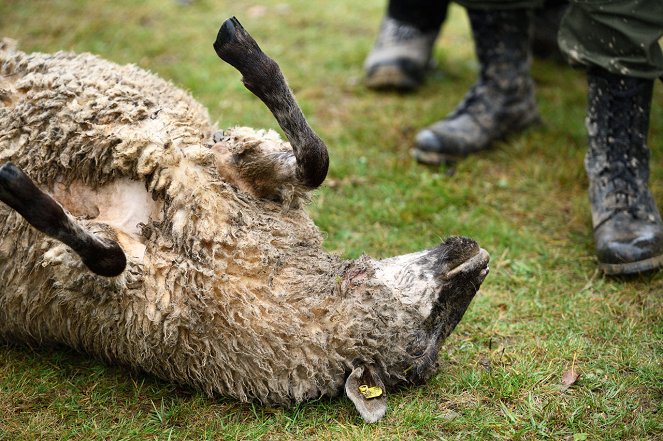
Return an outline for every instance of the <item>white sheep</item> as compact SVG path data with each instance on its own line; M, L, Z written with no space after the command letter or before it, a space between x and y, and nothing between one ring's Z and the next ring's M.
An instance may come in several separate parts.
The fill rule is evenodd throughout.
M323 183L328 163L326 147L308 126L275 62L265 55L235 18L223 23L214 46L218 55L241 71L245 85L270 108L291 143L281 141L276 132L239 128L217 133L204 108L186 93L136 66L119 66L88 54L26 54L0 43L0 165L0 240L0 340L33 344L63 343L107 361L136 367L170 381L192 386L209 393L285 406L324 395L333 396L345 390L366 421L377 421L386 411L386 393L397 385L422 383L436 371L439 346L457 324L488 272L488 254L470 239L455 237L430 250L382 260L366 257L347 262L321 249L321 235L301 206L307 192Z

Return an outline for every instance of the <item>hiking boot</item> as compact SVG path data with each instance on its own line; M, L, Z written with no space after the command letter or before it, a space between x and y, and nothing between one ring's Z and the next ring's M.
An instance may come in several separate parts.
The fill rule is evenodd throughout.
M455 160L488 148L492 142L504 138L507 134L520 131L540 120L535 99L533 81L529 73L530 61L528 38L528 10L483 11L467 9L473 31L476 51L480 66L479 79L470 89L462 101L451 114L418 133L413 154L420 163L438 164L447 160Z
M418 87L423 81L426 71L430 68L432 50L440 28L425 32L410 24L392 18L386 17L382 23L377 39L372 50L366 60L364 66L366 74L365 81L366 86L373 89L393 89L403 91L411 91Z
M585 161L585 166L589 179L589 195L599 268L609 275L633 274L663 267L663 221L648 186L650 152L646 144L653 85L653 80L628 77L612 74L600 69L593 69L588 74L588 106L586 124L589 137L589 146Z

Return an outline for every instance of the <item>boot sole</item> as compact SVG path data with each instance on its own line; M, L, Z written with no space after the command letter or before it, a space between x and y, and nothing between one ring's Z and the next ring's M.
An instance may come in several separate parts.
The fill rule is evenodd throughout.
M444 164L446 165L455 163L465 158L467 156L456 156L444 153L429 151L413 148L410 152L412 156L418 163L427 165L438 166Z
M375 67L373 71L366 77L365 82L366 87L376 90L394 90L406 92L413 91L421 85L422 81L407 74L401 66L396 63L392 64L385 64ZM422 76L424 75L422 71Z
M607 275L631 275L650 271L661 268L663 267L663 255L662 255L635 262L615 264L599 262L599 268Z

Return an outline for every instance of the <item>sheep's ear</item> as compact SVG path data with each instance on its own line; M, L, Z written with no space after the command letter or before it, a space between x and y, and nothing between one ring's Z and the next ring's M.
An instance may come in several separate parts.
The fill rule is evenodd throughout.
M345 385L345 389L346 393L353 403L363 419L368 423L374 423L381 419L385 414L387 407L387 402L385 386L376 370L370 366L361 366L354 369L347 379Z

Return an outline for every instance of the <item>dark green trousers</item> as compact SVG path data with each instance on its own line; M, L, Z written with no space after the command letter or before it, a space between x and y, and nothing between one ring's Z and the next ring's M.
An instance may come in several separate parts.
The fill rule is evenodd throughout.
M455 2L469 9L478 9L491 10L496 9L500 10L511 9L532 9L540 7L544 4L544 0L455 0Z
M663 35L663 0L571 0L569 8L561 24L558 39L560 47L573 63L589 66L598 66L614 74L651 79L663 76L663 52L659 41ZM473 9L523 9L540 7L544 3L540 0L477 0L456 0L464 6Z
M573 1L562 22L558 36L558 41L561 49L573 62L588 66L597 66L615 74L634 77L652 79L663 76L663 53L659 40L663 35L663 0L615 0L609 1L589 0Z

